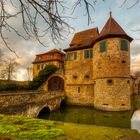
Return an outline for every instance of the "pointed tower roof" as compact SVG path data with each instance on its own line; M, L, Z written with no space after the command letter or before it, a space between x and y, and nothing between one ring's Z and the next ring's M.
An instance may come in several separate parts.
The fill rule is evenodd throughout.
M112 16L112 12L110 12L110 16L105 25L100 33L98 40L98 41L109 37L119 37L124 38L130 41L130 43L133 39L129 36L128 36L124 30L122 28L114 19Z

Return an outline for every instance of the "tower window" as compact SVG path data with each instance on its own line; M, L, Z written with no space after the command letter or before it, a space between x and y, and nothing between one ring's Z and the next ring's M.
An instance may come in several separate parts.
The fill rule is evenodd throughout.
M120 42L120 46L122 51L128 51L128 42L125 40L121 40Z
M80 87L78 87L78 93L80 93Z
M77 76L75 75L72 76L74 77L72 78L77 79Z
M100 45L100 52L102 52L106 51L106 42L101 42Z
M126 63L123 59L122 62L122 63Z
M84 79L85 77L87 80L90 76L89 75L85 75Z
M107 82L108 85L112 85L113 84L113 80L112 79L108 79Z

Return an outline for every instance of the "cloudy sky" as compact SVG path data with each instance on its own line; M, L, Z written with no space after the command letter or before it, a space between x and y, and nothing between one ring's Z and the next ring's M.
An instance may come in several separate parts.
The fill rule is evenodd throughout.
M16 52L20 57L16 58L19 64L17 73L16 78L18 80L27 80L28 76L27 75L27 67L32 66L32 62L34 59L36 54L43 53L44 53L54 48L63 48L61 49L67 48L72 38L74 33L83 30L95 27L99 27L98 28L100 32L109 17L109 13L110 9L112 11L112 15L114 18L121 26L126 32L129 36L130 36L135 39L134 40L131 44L131 71L134 71L139 70L140 72L140 31L136 32L132 30L140 30L140 3L139 3L135 6L133 8L127 9L136 1L134 0L128 0L123 7L120 8L120 7L124 0L106 0L104 3L102 0L98 0L97 4L95 6L95 11L91 11L91 14L93 22L92 24L88 25L87 18L85 15L84 6L78 7L75 11L73 15L71 15L71 8L68 9L67 13L74 18L70 19L67 19L67 22L75 29L71 34L67 35L67 38L59 43L56 44L52 43L51 39L49 35L46 36L45 43L46 43L48 47L46 47L46 48L42 46L36 41L32 39L27 41L23 40L23 39L13 35L12 33L8 35L9 41L11 48L15 50ZM15 57L15 55L5 48L1 42L0 41L1 44L0 48L3 52L6 57ZM19 19L15 19L10 21L14 26L20 30L20 24ZM70 8L75 0L71 0L71 1L67 0L67 4ZM16 10L9 6L9 8L8 6L9 12L14 12L14 10ZM22 33L22 28L21 31Z

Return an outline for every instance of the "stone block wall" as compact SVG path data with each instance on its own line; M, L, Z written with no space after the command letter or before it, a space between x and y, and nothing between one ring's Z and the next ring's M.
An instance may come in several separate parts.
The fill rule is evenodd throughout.
M73 105L79 105L90 106L94 106L94 84L80 84L76 85L76 84L74 85L67 85L66 87L67 103Z
M130 78L104 78L100 79L96 79L95 81L94 98L94 104L95 108L103 110L114 111L119 111L130 110L131 108L131 101L130 97L131 91L130 82ZM108 80L112 80L112 83L108 83Z
M126 40L127 41L129 45L128 47L128 51L122 51L120 48L120 41L123 39L119 38L111 38L100 41L93 46L93 77L94 79L104 77L130 77L130 43ZM105 41L106 43L106 51L102 52L100 52L100 43Z
M77 53L77 59L75 60L69 60L65 62L65 88L66 94L68 98L67 99L67 103L69 104L78 105L82 105L93 106L94 104L94 89L93 72L93 63L92 58L84 58L84 50L78 50Z

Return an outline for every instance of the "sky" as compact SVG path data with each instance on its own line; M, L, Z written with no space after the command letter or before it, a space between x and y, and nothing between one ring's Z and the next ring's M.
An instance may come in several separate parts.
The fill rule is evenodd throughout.
M75 0L64 0L67 1L66 5L68 5L67 9L66 14L74 18L70 18L66 20L74 29L64 40L60 40L60 42L56 44L53 43L49 35L46 36L45 41L48 47L44 47L35 40L33 39L27 41L12 34L12 33L8 35L9 41L11 45L10 47L21 57L17 58L16 58L14 54L11 52L0 42L0 48L6 57L15 57L17 62L19 63L18 69L16 75L16 80L28 80L27 67L32 67L32 62L34 61L36 53L37 54L44 53L54 48L60 49L59 48L63 49L69 47L70 41L71 41L74 34L74 33L91 28L98 27L98 28L100 32L108 19L110 10L112 11L112 15L113 17L125 31L126 33L134 39L131 44L131 72L138 71L140 71L140 31L136 32L132 30L140 30L140 3L139 3L135 6L129 9L127 8L130 7L136 1L134 0L127 0L127 2L121 7L120 7L122 4L124 0L106 0L104 3L102 0L98 0L95 6L93 7L96 9L91 11L92 23L88 25L87 17L85 15L85 7L82 5L77 8L73 14L71 16L72 10L71 8ZM23 32L22 31L20 23L20 19L15 19L17 20L11 20L10 23L20 30L21 28L21 33ZM9 6L8 8L9 12L14 12L14 10L16 10Z

